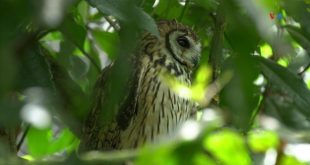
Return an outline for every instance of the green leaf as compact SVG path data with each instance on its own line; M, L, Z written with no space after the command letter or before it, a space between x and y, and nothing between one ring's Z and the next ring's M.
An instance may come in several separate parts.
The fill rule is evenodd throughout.
M95 39L98 43L101 48L107 53L110 59L115 59L117 56L119 52L118 51L120 47L119 37L118 37L117 33L113 32L114 33L97 30L94 30L93 33L93 35Z
M79 49L83 49L84 43L86 36L87 32L84 26L81 25L76 22L74 18L70 15L64 20L64 21L61 27L60 26L60 30L66 38L76 45Z
M40 41L44 42L59 41L63 39L63 38L62 34L58 31L54 31L56 32L50 32L43 37Z
M159 35L156 24L152 18L140 8L137 6L134 0L88 0L89 3L93 6L97 8L101 12L113 16L125 24L130 24L131 26L135 26L139 28L150 32L156 35Z
M70 152L76 147L78 143L78 139L70 132L68 128L61 130L57 136L58 137L53 137L53 132L51 128L43 129L39 129L32 127L30 127L30 128L27 135L27 143L29 151L31 155L32 156L36 158L40 158L57 153L58 152L64 152L62 151Z
M4 26L0 26L0 50L9 48L11 47L5 47L5 45L9 44L18 37L21 37L21 33L27 24L29 20L33 17L34 12L36 11L33 4L25 1L19 1L3 0L2 2L1 0L0 11L0 24ZM2 51L1 54L3 53Z
M150 13L152 13L153 9L154 10L153 6L155 2L155 0L150 0L144 1L146 0L139 0L141 1L140 5L141 4L145 12Z
M250 165L251 161L250 156L246 148L246 146L243 137L239 134L230 130L224 130L212 134L206 137L203 144L205 148L209 151L220 160L223 164L232 165L240 164L245 165Z
M264 113L277 119L283 123L283 124L289 128L296 130L308 130L310 127L310 123L306 116L301 113L297 106L291 98L291 97L287 95L287 93L285 89L274 88L279 85L274 84L270 84L269 92L268 90L269 95L265 96L264 109Z
M209 25L207 26L212 26L213 22L214 23L211 17L201 17L201 15L205 15L207 13L213 12L216 10L207 10L204 8L198 5L194 5L194 4L188 6L184 15L182 19L182 23L183 23L190 27L193 27L199 37L202 41L205 39L209 39L208 35L207 37L206 34L208 29L204 27L207 23Z
M263 130L258 130L256 131L251 131L248 136L248 142L251 149L252 150L256 152L265 152L269 149L271 148L275 149L278 147L279 143L279 138L277 134L275 132Z
M51 89L53 87L53 83L51 79L51 75L49 71L49 67L47 62L44 56L43 50L38 45L34 45L36 46L33 46L26 52L21 56L19 66L19 75L17 84L19 89L23 90L29 87L37 86L49 88Z
M228 42L234 51L243 55L247 55L255 50L260 40L260 37L257 31L257 29L253 20L247 14L235 11L239 9L236 7L229 7L234 5L236 4L229 4L230 1L224 1L228 3L224 5L227 7L223 8L225 12L226 18L225 17L226 23L225 36Z
M180 17L182 11L182 7L179 2L178 0L161 0L157 6L156 7L154 11L155 14L159 16L159 18L172 19L179 18L179 15Z
M27 143L29 151L30 154L34 157L39 158L44 156L48 154L49 152L49 144L52 137L52 132L51 128L43 129L39 129L32 127L31 126L27 134Z
M60 55L58 53L55 59L50 55L50 52L43 48L44 55L49 64L51 77L53 78L53 84L55 88L56 97L55 98L58 102L58 106L55 110L61 113L61 117L72 130L76 135L80 135L81 128L80 128L83 121L86 113L89 108L90 104L90 99L89 95L81 89L78 83L73 80L69 73L70 69L70 57L72 54L73 49L69 42L64 42L61 48ZM90 90L86 92L91 92Z
M270 82L286 90L288 96L292 99L294 103L301 112L309 118L310 116L310 92L303 80L299 77L291 72L287 69L281 66L270 60L265 59L261 57L254 57L258 60L260 69L264 75L268 80Z
M70 69L68 70L71 77L76 81L85 79L88 71L89 71L89 64L87 60L84 56L80 56L75 55L71 56L69 58L69 63L70 64L69 67Z
M59 134L56 139L51 142L50 143L48 149L48 153L50 154L58 152L65 151L70 152L75 147L77 147L78 141L78 139L72 134L68 128L64 129L63 129Z
M215 165L216 161L215 160L204 153L204 149L201 145L201 141L177 141L177 143L170 143L154 146L150 146L146 148L143 149L135 163L139 165L149 164L156 165L177 165L181 164L188 165Z
M169 145L162 146L158 146L155 148L149 148L149 147L142 150L141 151L141 156L138 157L138 159L136 159L135 164L139 165L143 165L147 164L156 165L166 164L171 165L177 165L177 161L176 158L171 156L173 151L175 147L175 145L171 145L171 144Z
M217 163L208 157L207 158L206 154L202 153L197 153L193 156L192 160L193 158L193 162L190 164L197 165L217 165ZM185 155L184 156L185 158Z
M308 165L308 163L304 162L301 161L296 158L297 157L287 155L283 155L282 157L281 155L281 158L279 162L279 164L284 165Z
M304 0L293 0L295 1L287 0L283 0L283 6L286 11L288 15L293 17L295 21L299 22L303 28L308 32L306 33L310 33L310 14L309 10L310 6L310 3L308 3Z
M194 0L195 4L201 7L202 7L208 11L211 11L216 9L219 4L220 3L216 0L207 0L209 1L203 0Z
M82 19L84 24L87 24L88 20L89 12L89 6L87 2L83 0L82 1L81 0L77 6L77 10Z
M243 131L248 131L251 127L251 120L256 116L253 116L258 104L259 100L260 93L257 86L255 86L253 82L254 82L258 75L258 71L254 64L255 64L252 58L244 56L240 57L231 58L224 63L225 68L224 71L233 71L233 77L231 81L224 87L220 94L220 106L227 112L228 116L228 122L233 124L234 126Z
M266 12L275 12L279 10L279 1L281 0L271 0L273 1L267 0L258 0L260 1L255 1L261 4L267 9L269 10Z

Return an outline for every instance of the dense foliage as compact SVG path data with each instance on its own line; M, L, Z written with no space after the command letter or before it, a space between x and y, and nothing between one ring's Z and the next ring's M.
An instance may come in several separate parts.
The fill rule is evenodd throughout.
M132 161L136 164L245 164L310 164L310 120L310 0L74 0L44 0L40 1L2 0L0 5L0 164L43 163L87 164L92 163L120 164L124 162ZM77 154L81 124L90 107L94 84L102 68L114 60L117 67L113 71L111 102L116 102L118 97L122 92L122 79L128 68L127 62L128 56L134 49L137 37L141 31L148 31L157 34L156 21L162 19L175 19L193 28L199 35L203 48L200 65L197 69L194 86L188 92L200 105L199 120L186 123L175 139L156 146L150 146L134 151L125 151ZM106 111L107 116L111 118L114 112Z

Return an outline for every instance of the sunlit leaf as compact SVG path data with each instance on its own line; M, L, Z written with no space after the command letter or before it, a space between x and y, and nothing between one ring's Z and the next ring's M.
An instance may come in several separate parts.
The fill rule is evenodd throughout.
M277 63L282 66L285 67L287 67L289 64L289 60L285 58L282 58L278 60Z
M267 44L263 44L265 45L260 46L261 55L266 58L270 57L271 55L272 57L272 52L273 54L271 46Z
M212 134L206 137L203 144L206 149L212 152L219 160L225 164L230 165L234 165L238 164L249 165L251 164L251 160L247 150L245 144L243 137L235 132L234 132L230 130L224 130Z
M50 141L50 145L48 149L48 151L51 155L53 153L66 151L67 152L71 152L74 147L76 147L78 143L78 139L71 133L69 129L63 129L55 139L51 143Z
M296 158L292 156L290 156L284 155L286 156L282 156L280 162L281 165L306 165L309 163L302 162L300 161Z
M172 157L172 153L175 147L174 145L169 145L160 147L152 148L145 148L145 149L141 151L141 156L136 160L136 164L139 165L149 164L152 165L165 165L163 164L172 165L177 165L177 161L175 157Z
M267 150L271 148L275 149L278 147L279 143L279 138L275 132L260 130L256 131L251 131L249 135L248 136L248 142L251 149L256 152L266 152Z
M52 132L51 128L43 129L38 129L31 127L28 132L27 137L27 143L29 151L32 157L41 158L49 153L49 147L52 137ZM38 138L39 137L41 138Z
M209 158L205 154L201 153L198 153L194 155L192 159L193 159L193 160L192 164L195 165L216 165L217 163Z
M53 136L54 132L51 128L43 129L38 129L31 127L27 135L27 143L30 154L32 156L35 158L42 158L48 156L52 156L53 154L67 152L71 152L73 147L77 147L78 141L74 135L67 129L62 130L58 135L59 136Z

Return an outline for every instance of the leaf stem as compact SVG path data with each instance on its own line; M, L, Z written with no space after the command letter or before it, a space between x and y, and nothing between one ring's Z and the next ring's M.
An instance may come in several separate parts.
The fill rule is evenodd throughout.
M180 16L179 19L179 21L183 21L182 20L186 11L188 7L189 3L190 0L186 0L185 2L185 6L184 6Z
M86 56L95 67L98 72L102 71L101 70L101 68L100 67L90 55L89 53L88 53L82 48L77 45L75 46L81 51L84 56Z

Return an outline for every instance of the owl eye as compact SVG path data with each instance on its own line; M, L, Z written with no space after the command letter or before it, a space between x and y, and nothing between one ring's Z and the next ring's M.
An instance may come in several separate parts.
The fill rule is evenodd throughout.
M177 38L177 41L180 46L184 48L188 48L186 49L190 48L190 44L187 38L183 36L181 36Z

